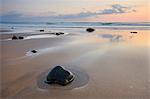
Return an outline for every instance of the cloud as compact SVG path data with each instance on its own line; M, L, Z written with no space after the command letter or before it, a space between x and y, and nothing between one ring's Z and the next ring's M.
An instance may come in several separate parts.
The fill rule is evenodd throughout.
M112 8L102 10L100 14L114 14L125 13L126 12L125 9L127 8L120 5L112 5Z
M123 6L118 4L114 4L116 5L112 5L111 8L102 10L99 14L119 14L124 13L135 12L136 10L134 8L134 10L130 7Z
M99 13L93 12L80 12L82 13L72 14L62 15L54 16L51 17L55 18L64 18L62 19L73 18L71 19L76 18L82 18L91 17L97 15Z
M134 9L131 8L133 7L128 7L117 4L113 5L111 5L111 8L107 8L107 9L100 10L97 12L83 12L76 14L62 15L56 16L54 17L61 18L83 18L95 16L101 15L112 14L119 14L132 12L136 12L136 10Z
M33 17L25 15L24 15L20 13L14 11L7 14L1 16L2 20L15 20L13 21L17 20L19 21L20 20L28 20L26 21L33 20L31 21L36 20L34 21L39 20L41 21L46 20L52 20L56 19L54 20L73 19L79 19L91 17L103 15L116 14L121 14L125 13L136 12L136 10L131 7L124 6L117 4L113 4L115 5L111 5L110 8L105 8L107 9L100 10L96 12L89 12L91 11L86 12L82 12L75 14L58 14L54 12L52 12L56 14L51 14L50 12L50 15L45 16L41 15L43 16L38 15L40 16L31 16Z

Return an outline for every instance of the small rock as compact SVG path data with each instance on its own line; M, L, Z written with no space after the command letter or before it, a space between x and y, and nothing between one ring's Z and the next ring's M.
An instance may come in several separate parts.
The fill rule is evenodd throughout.
M59 32L59 34L63 35L64 33L63 32Z
M48 84L58 84L64 86L72 82L73 81L75 76L68 70L65 69L61 66L57 66L53 68L48 74L45 82Z
M56 33L56 35L60 35L60 33Z
M21 36L17 37L20 39L24 39L25 38Z
M30 51L33 53L37 53L37 51L35 50Z
M96 30L92 28L91 28L87 28L86 31L88 32L92 32Z
M40 29L40 32L44 32L43 28L41 31Z
M137 34L139 32L129 32L132 33Z
M17 40L18 39L17 36L14 35L12 38L12 40Z

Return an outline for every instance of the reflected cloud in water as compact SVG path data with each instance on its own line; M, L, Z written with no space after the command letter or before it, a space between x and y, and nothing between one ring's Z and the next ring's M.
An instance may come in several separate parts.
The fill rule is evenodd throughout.
M118 35L108 34L101 34L100 37L105 39L109 39L110 42L118 42L123 41L123 36L122 35Z

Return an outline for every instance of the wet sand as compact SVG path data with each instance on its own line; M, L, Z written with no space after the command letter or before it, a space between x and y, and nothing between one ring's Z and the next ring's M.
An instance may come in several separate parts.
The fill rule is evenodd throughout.
M100 33L101 29L91 33L82 34L84 33L70 33L66 35L45 37L45 36L40 37L41 34L34 32L34 35L32 33L28 34L26 32L25 36L29 39L19 40L10 40L12 34L1 34L1 60L2 64L1 69L1 76L2 98L5 99L70 99L133 99L150 99L150 65L149 61L150 57L150 46L149 37L150 39L149 31L138 31L138 34L130 34L128 30L118 32L118 31L113 32L109 30ZM66 67L73 71L77 78L69 85L64 87L55 85L56 86L50 86L43 83L45 77L49 70L56 65L61 65ZM30 53L32 49L37 50L37 53ZM25 34L14 34L12 35L24 35ZM34 37L35 33L37 37Z

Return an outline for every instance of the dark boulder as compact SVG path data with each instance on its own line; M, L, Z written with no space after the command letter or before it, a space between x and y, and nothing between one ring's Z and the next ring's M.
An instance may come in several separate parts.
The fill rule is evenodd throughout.
M33 53L37 53L37 51L35 50L30 51Z
M24 37L20 36L19 35L18 39L24 39Z
M96 30L92 28L87 28L86 31L89 32L94 32Z
M57 66L53 68L48 74L45 82L48 84L58 84L64 86L72 82L73 81L75 76L68 70L67 70L60 66Z
M12 38L12 40L17 40L18 39L17 36L14 35Z

